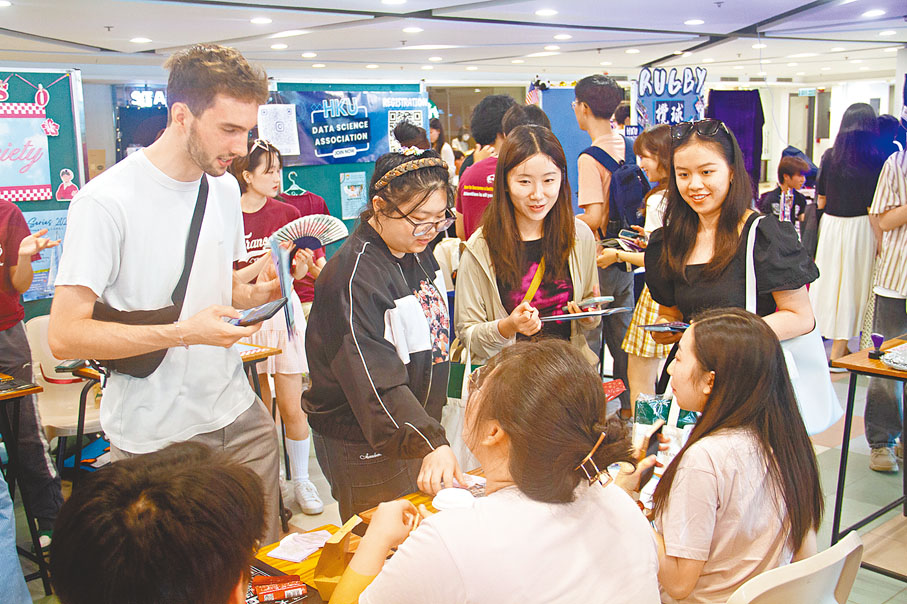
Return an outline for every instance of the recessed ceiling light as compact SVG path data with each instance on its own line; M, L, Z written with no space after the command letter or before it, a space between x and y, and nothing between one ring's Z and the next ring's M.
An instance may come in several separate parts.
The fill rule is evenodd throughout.
M706 58L702 60L704 61L702 62L706 63L710 63L714 62L714 59L712 58Z
M283 43L279 43L275 44L272 44L270 48L274 50L283 50L288 48L288 45Z
M479 70L477 66L468 66L467 65L466 70L473 71Z
M272 23L272 19L265 17L255 17L250 20L251 24L261 25L266 25Z
M862 13L861 17L870 18L881 16L887 12L881 9L873 9Z
M143 44L150 43L152 40L146 37L137 37L130 39L131 44L132 43L139 44Z
M682 56L687 57L691 56L692 54L692 52L688 51L686 51L682 53Z
M433 70L434 68L434 66L430 65L424 65L420 68L423 70Z
M552 9L542 9L535 11L535 15L542 17L549 17L557 15L559 11Z
M368 69L375 69L379 68L379 65L375 64L369 64L365 66L367 70Z
M433 56L428 58L428 60L431 62L439 62L443 61L443 58L438 56Z
M752 45L752 48L755 49L762 49L767 47L767 45L763 43L759 43Z
M744 69L744 66L738 65L736 66L735 66L732 68L736 70L740 70Z
M556 45L546 45L543 50L550 51L556 51L560 50L560 46Z
M769 64L773 62L769 59L764 59L760 61L764 64Z
M888 47L890 48L886 48L882 51L888 53L897 52L898 48L899 47Z
M550 56L559 55L560 53L556 51L544 51L540 52L532 53L525 55L528 57L533 57L531 58L540 57L545 57Z
M268 38L275 39L298 36L303 35L310 33L309 31L303 30L289 30L280 32L270 35Z
M630 48L625 51L626 54L636 54L640 53L640 50L635 48Z
M521 64L525 62L523 59L515 59L511 61L511 63L516 64Z
M855 64L863 63L861 59L853 59L855 60L851 60L850 63Z
M804 76L805 74L805 72L796 72L796 75L799 76Z
M406 0L381 0L381 3L387 5L401 5L406 3Z
M794 62L787 63L787 66L790 67L794 67L798 65L799 64L795 62Z
M835 47L830 49L830 52L841 52L846 51L846 48L842 47Z
M314 68L324 68L325 66L325 64L321 63L316 63L311 66Z
M612 62L608 61L604 61L600 62L600 65L604 66L608 66L612 65Z
M866 66L858 68L861 71L868 71L871 69L868 67L864 67Z
M305 52L301 54L302 58L313 58L317 56L317 53L313 52Z
M424 29L423 28L412 26L414 27L407 27L402 30L405 33L412 33L410 34L420 33L424 31Z
M562 40L567 40L572 39L573 36L569 34L556 34L553 39L564 41Z
M474 91L474 93L481 93L481 89L479 88L475 88Z
M0 0L0 8L4 8L9 7L13 4L10 1L6 0Z
M679 56L684 54L684 51L679 50L675 50L672 54L676 56Z
M879 32L878 36L891 36L896 34L897 32L894 30L886 30Z
M684 24L690 26L694 26L701 25L705 23L704 20L700 19L690 19L686 21L685 20Z
M831 70L831 67L827 66L823 66L825 67L821 67L820 70L825 71Z
M805 58L818 56L818 53L804 52L806 53L798 53L790 55L789 54L787 58Z

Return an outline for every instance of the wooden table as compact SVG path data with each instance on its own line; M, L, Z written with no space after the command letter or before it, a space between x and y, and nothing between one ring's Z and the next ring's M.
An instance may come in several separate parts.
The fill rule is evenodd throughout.
M6 446L9 461L7 466L6 477L9 487L11 498L15 490L15 483L20 466L18 454L18 432L21 401L23 397L43 392L43 387L34 384L29 388L0 394L0 402L11 407L11 413L0 412L0 433ZM48 564L40 544L37 523L31 512L29 500L22 493L22 502L31 539L34 553L17 546L17 552L38 565L38 572L25 576L26 582L40 577L46 594L52 594Z
M869 359L868 354L873 348L868 348L833 361L832 366L850 370L850 376L841 453L837 485L831 541L832 546L850 531L859 529L890 511L902 506L902 514L907 517L907 471L901 470L903 482L902 495L894 501L848 527L840 529L847 458L850 444L857 379L859 375L895 380L903 384L907 382L907 372L892 369L879 360ZM878 573L907 582L907 576L869 563L863 562L861 566ZM885 350L907 343L907 334L885 342L880 349ZM907 432L907 410L902 408L902 442Z
M267 553L276 548L280 542L276 542L261 548L256 554L257 559L288 575L298 575L302 581L309 587L308 595L305 601L309 604L317 604L323 602L315 586L314 580L316 567L321 555L321 549L298 563L290 562L269 557ZM326 530L332 534L336 533L340 528L335 525L328 524L306 532ZM359 538L353 534L351 543L355 544Z

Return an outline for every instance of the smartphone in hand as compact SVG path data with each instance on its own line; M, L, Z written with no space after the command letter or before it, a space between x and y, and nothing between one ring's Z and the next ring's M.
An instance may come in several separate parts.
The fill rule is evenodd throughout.
M661 332L682 333L689 327L688 323L677 321L661 323L640 326L643 330L650 332Z
M240 311L240 318L224 318L226 322L243 327L259 323L272 317L287 304L287 297L283 297L278 299L253 308Z

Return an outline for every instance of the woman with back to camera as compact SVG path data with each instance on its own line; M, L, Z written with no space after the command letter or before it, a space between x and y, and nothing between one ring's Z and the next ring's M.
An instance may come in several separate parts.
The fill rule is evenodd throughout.
M669 173L665 226L652 234L645 253L646 281L654 300L660 304L658 322L684 321L705 309L727 307L746 308L746 290L747 236L759 214L751 210L752 194L742 153L732 133L719 120L708 119L672 125L672 169ZM756 309L781 341L808 333L816 326L805 285L817 279L818 270L800 243L792 224L770 215L758 222L753 255L756 283ZM680 334L654 333L653 338L660 343L674 343L680 339Z
M631 401L635 403L639 393L652 393L657 379L659 365L668 355L671 347L656 342L650 333L640 327L654 323L658 317L659 306L652 298L648 288L644 286L636 305L627 333L621 346L628 355L627 369ZM645 173L650 182L657 183L646 195L644 233L646 237L663 225L671 161L671 130L669 125L659 125L642 132L635 140L633 146L640 167ZM597 265L602 269L614 263L627 262L637 266L644 266L644 252L629 252L616 248L605 248L597 256Z
M470 238L461 254L456 291L455 316L456 330L477 363L488 359L517 340L541 334L571 341L593 362L598 359L588 347L582 331L598 326L598 317L567 321L541 322L540 317L579 312L578 302L598 295L594 239L590 229L574 217L563 149L554 134L546 127L518 126L507 135L498 159L493 197L483 216L481 226Z
M654 524L660 555L659 574L663 602L689 604L724 603L739 586L760 573L815 554L817 532L823 513L823 498L814 451L801 418L779 341L765 320L738 308L706 310L683 335L675 358L669 368L675 400L682 409L703 413L685 445L666 469L654 492ZM618 483L635 490L639 472L655 460L641 463L635 473L618 477Z
M330 602L359 604L554 602L593 604L649 604L658 602L657 563L653 533L634 502L600 470L627 457L630 448L624 425L614 417L606 420L601 378L576 348L563 341L552 339L535 342L521 342L507 348L469 377L471 387L463 436L485 471L487 497L477 498L471 508L446 510L433 515L403 499L381 504ZM398 548L391 560L384 562L393 546ZM422 516L427 518L412 530Z
M443 276L427 244L454 221L449 209L452 197L446 164L433 152L411 149L404 153L387 153L378 159L369 187L368 204L355 231L330 260L315 283L315 298L305 339L313 386L303 395L303 407L309 415L318 461L340 506L343 521L357 513L419 489L432 494L462 475L439 422L447 394L450 327Z
M885 158L878 146L878 122L874 109L866 103L855 103L845 111L834 145L823 154L817 181L817 207L825 210L820 223L816 260L820 275L810 290L810 298L814 307L820 332L823 337L832 340L831 361L848 354L847 340L859 334L872 280L872 270L877 244L868 213Z

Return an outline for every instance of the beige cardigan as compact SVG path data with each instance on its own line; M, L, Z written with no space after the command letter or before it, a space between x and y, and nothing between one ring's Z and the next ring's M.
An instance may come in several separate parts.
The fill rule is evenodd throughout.
M480 228L473 233L462 251L457 275L454 318L457 336L469 349L474 364L484 363L505 347L514 343L516 338L504 338L498 329L498 321L508 316L501 300L486 241ZM574 289L574 301L578 302L594 295L593 287L598 284L595 243L593 233L583 221L576 220L576 241L569 257L569 269ZM591 363L599 361L597 355L588 347L579 321L572 321L570 341L581 350Z

